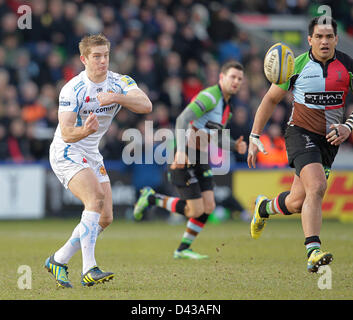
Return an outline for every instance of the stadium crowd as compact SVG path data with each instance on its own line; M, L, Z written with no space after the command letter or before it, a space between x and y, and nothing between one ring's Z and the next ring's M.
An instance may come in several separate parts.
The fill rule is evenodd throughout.
M247 33L241 30L234 24L232 17L233 12L253 12L277 14L301 14L310 12L313 2L306 0L269 0L265 1L249 0L232 1L228 0L214 2L185 0L176 1L168 0L87 1L41 0L32 1L0 0L0 161L36 161L47 160L49 147L57 122L57 108L58 94L64 84L83 69L78 52L78 43L81 37L88 33L104 33L111 42L110 70L130 75L148 95L153 103L153 113L143 116L134 114L122 108L102 142L101 151L106 160L120 160L124 144L121 138L124 130L133 127L143 129L144 120L153 120L154 128L173 128L176 118L193 96L203 88L217 83L220 64L230 58L238 59L245 67L246 80L241 92L233 99L233 116L229 126L233 138L243 135L245 139L249 136L253 115L269 85L263 74L262 52L250 39ZM283 165L283 132L291 110L290 94L287 99L279 105L271 119L266 134L267 143L278 151L275 156L280 158L278 165ZM335 0L334 15L340 22L341 27L353 36L353 0L339 1L341 5ZM17 23L18 18L17 9L20 4L30 4L32 11L32 29L19 29ZM347 113L352 113L353 102L350 96ZM244 162L246 157L235 154L235 161ZM324 1L328 4L334 1Z

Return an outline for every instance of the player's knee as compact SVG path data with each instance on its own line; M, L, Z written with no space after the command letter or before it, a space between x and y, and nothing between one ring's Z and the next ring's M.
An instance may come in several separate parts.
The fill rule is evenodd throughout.
M200 206L188 206L187 210L185 212L185 216L188 218L196 218L200 216L204 213L204 206L202 205L198 205Z
M100 220L99 221L100 226L104 229L108 227L113 221L113 214L105 216L101 216Z
M302 210L303 200L295 200L291 202L288 206L288 210L292 213L301 213Z
M204 211L205 213L210 214L215 210L216 204L214 200L211 200L204 202Z

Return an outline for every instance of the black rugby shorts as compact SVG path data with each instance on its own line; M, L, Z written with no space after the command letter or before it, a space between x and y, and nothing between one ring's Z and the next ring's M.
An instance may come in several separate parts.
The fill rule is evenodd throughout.
M295 168L297 176L300 176L301 169L306 165L312 163L321 163L325 170L326 177L328 177L329 172L338 150L338 146L334 146L327 142L326 137L309 131L303 128L296 126L288 126L285 133L285 140L289 165L290 167Z

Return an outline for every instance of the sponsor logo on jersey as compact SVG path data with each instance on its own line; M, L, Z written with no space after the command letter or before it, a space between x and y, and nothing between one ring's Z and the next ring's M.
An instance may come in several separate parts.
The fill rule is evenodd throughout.
M304 76L303 79L309 79L316 78L320 78L320 75L307 75L309 76Z
M59 102L59 106L70 106L70 101L66 101L60 100Z
M115 104L112 105L99 107L95 109L91 109L85 110L82 111L82 114L88 114L92 112L93 113L103 113L112 111L113 109L117 107L117 105Z
M128 85L126 86L131 86L136 84L136 83L131 77L127 76L124 76L120 79Z
M107 174L106 170L104 166L101 166L99 169L100 174L103 175L107 175Z
M97 100L98 99L94 97L94 98L88 96L84 99L85 103L96 102Z
M342 91L329 91L327 92L312 92L305 93L305 103L316 105L332 106L339 105L343 104L343 100L344 92Z

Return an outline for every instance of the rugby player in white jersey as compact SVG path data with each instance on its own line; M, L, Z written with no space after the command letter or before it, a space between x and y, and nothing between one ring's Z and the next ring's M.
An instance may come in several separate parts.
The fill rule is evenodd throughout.
M64 187L70 190L83 203L84 207L80 222L76 227L68 241L57 251L45 261L45 266L54 276L59 287L72 287L68 277L67 264L74 253L81 249L82 253L82 285L89 286L112 279L115 275L111 272L104 272L98 268L95 258L95 245L97 237L113 220L112 196L110 181L104 166L103 158L98 149L99 142L122 106L136 113L149 113L152 109L152 103L142 90L140 90L133 79L126 75L122 75L108 70L109 63L110 41L103 35L92 35L83 37L79 44L80 58L85 67L84 71L69 81L62 89L59 97L58 124L50 150L50 162L54 172Z

